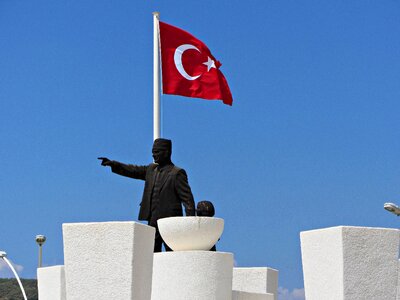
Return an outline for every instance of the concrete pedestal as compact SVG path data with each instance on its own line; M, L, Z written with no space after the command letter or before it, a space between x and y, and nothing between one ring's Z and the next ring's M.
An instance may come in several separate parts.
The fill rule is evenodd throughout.
M398 262L398 275L397 290L397 295L396 300L400 300L400 259Z
M128 300L132 299L139 300L151 300L151 290L153 254L155 229L143 224L132 222L105 222L103 223L85 223L63 224L64 254L66 281L66 289L68 300L94 299L99 300Z
M233 254L229 253L206 251L179 251L175 252L154 253L152 294L152 300L164 300L168 299L179 300L195 299L198 300L232 300L232 284Z
M268 293L254 293L239 291L234 290L232 293L232 300L274 300L274 294Z
M61 266L43 267L37 269L37 276L38 286L39 300L66 300L65 275L64 266L60 265Z
M396 299L398 271L399 230L395 229L352 227L341 226L324 229L301 232L301 247L306 300L342 300L376 299L383 300Z
M270 293L274 295L274 300L277 300L278 286L278 271L274 269L265 267L255 267L251 268L233 268L233 290L254 293Z

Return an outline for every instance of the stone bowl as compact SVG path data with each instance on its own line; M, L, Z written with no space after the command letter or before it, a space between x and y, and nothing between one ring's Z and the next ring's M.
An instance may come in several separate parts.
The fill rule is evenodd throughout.
M191 216L189 217L176 217L162 218L157 221L160 234L164 241L172 250L177 251L202 250L210 250L215 245L222 234L224 227L224 220L220 218Z

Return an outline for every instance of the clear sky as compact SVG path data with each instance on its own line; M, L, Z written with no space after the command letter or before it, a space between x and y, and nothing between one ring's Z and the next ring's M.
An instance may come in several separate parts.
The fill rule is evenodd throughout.
M121 220L136 220L144 182L121 177L100 166L97 157L104 156L124 162L146 164L151 162L152 126L152 75L153 11L161 11L161 20L186 30L207 44L215 57L223 64L221 68L229 83L234 99L232 108L220 102L163 95L162 136L173 140L173 162L186 169L196 202L206 199L214 202L218 216L225 219L225 231L218 245L218 250L233 252L238 266L268 266L280 270L281 299L302 299L295 294L303 285L299 236L300 231L339 225L399 227L399 219L383 210L383 202L400 202L400 83L400 2L395 0L373 1L211 1L98 1L26 1L0 0L0 199L1 203L0 247L19 268L22 278L36 277L37 253L35 234L45 234L48 239L44 247L44 265L63 264L61 223ZM0 276L11 276L1 266Z

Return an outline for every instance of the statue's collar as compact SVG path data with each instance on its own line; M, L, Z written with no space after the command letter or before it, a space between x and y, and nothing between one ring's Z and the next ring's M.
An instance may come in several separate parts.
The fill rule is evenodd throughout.
M159 171L162 171L167 170L173 167L175 165L171 162L166 164L165 164L161 166L162 165L157 165L156 169Z

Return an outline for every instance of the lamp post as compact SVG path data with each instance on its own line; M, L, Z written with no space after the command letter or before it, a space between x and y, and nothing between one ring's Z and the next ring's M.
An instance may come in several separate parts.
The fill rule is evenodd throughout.
M24 298L24 300L28 300L27 299L25 292L25 291L18 275L14 268L10 262L7 258L7 253L3 251L0 251L0 258L2 258L8 265L12 271L15 276L17 280Z
M400 206L399 208L396 204L392 203L385 203L384 205L384 209L385 209L390 212L398 216L400 216Z
M38 264L38 268L41 268L42 266L42 246L45 242L46 241L46 237L43 235L37 235L36 238L36 242L39 246L39 251Z

